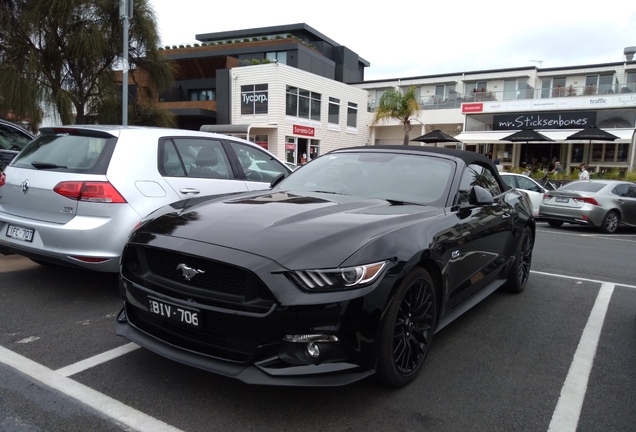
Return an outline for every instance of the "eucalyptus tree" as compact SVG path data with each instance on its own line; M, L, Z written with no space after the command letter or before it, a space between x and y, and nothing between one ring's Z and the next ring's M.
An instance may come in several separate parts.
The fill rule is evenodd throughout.
M115 82L115 70L122 67L123 24L119 16L119 0L1 0L0 5L0 95L4 107L20 117L28 117L32 124L41 122L42 108L55 110L63 124L80 124L94 121L98 109L112 108L121 91L120 83ZM174 82L173 65L158 53L159 38L155 15L149 0L134 0L133 16L130 21L128 62L133 80L143 77L138 83L137 101L132 98L133 103L151 101L153 92L169 89ZM171 116L161 115L162 122Z
M375 126L381 121L388 119L394 118L400 121L404 128L404 138L403 145L409 145L409 133L412 128L411 119L416 118L420 109L416 94L416 88L412 85L404 94L400 89L394 88L389 89L382 95L378 104L372 124Z

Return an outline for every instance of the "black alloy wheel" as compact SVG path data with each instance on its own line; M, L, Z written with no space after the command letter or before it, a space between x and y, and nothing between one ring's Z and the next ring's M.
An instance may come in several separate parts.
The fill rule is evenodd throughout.
M602 232L608 234L612 234L616 232L618 228L620 221L620 217L616 211L612 210L605 215L602 224L600 228Z
M436 321L437 308L434 282L428 272L422 268L418 267L411 271L402 282L391 301L380 326L378 342L378 363L377 378L385 384L394 387L400 387L406 385L414 379L422 366L431 344Z
M557 228L561 227L563 224L563 222L562 221L548 220L548 225L552 227Z
M509 292L520 293L524 290L529 278L532 259L533 245L534 247L532 231L531 231L530 227L525 227L520 237L514 262L509 274L506 286Z

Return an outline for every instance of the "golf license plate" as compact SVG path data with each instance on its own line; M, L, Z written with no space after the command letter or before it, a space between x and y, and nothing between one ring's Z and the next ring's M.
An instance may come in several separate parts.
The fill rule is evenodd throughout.
M555 202L563 203L567 203L569 202L569 198L561 198L557 197L556 199L555 197Z
M149 307L148 311L153 314L167 320L196 328L199 328L199 320L200 312L198 309L186 307L152 297L148 297Z
M33 229L25 228L9 224L7 228L6 236L10 238L27 242L32 242L35 230Z

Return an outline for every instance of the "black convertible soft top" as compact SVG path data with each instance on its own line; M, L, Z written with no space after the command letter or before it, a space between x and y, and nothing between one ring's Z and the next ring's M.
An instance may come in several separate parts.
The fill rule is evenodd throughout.
M491 160L485 156L475 152L441 147L415 146L391 145L377 145L373 146L362 146L337 149L333 152L352 151L371 151L379 150L400 153L432 153L460 159L467 165L471 164L486 165L492 166L493 171L498 171Z

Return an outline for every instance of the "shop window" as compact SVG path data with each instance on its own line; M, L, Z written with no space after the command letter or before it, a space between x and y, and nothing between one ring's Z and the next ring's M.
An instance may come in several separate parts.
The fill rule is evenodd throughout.
M568 92L566 88L566 77L555 77L553 78L547 78L542 80L541 98L549 98L569 96Z
M245 85L241 86L241 115L260 114L268 114L268 84L257 84L255 85Z
M215 89L199 89L197 90L189 90L188 92L190 101L198 101L211 100L215 100Z
M286 115L306 119L317 121L320 121L321 101L321 94L290 86L287 86L286 93Z
M572 148L572 153L571 162L578 163L584 162L583 161L584 149L584 145L582 144L574 144Z
M278 52L267 52L265 58L271 61L272 62L274 62L282 64L287 64L287 52L285 51L282 51Z
M339 116L340 110L340 100L336 98L330 97L329 96L328 116L328 120L329 128L339 130L339 126L340 120Z
M357 117L358 105L352 102L348 102L347 111L347 124L348 132L357 133Z

